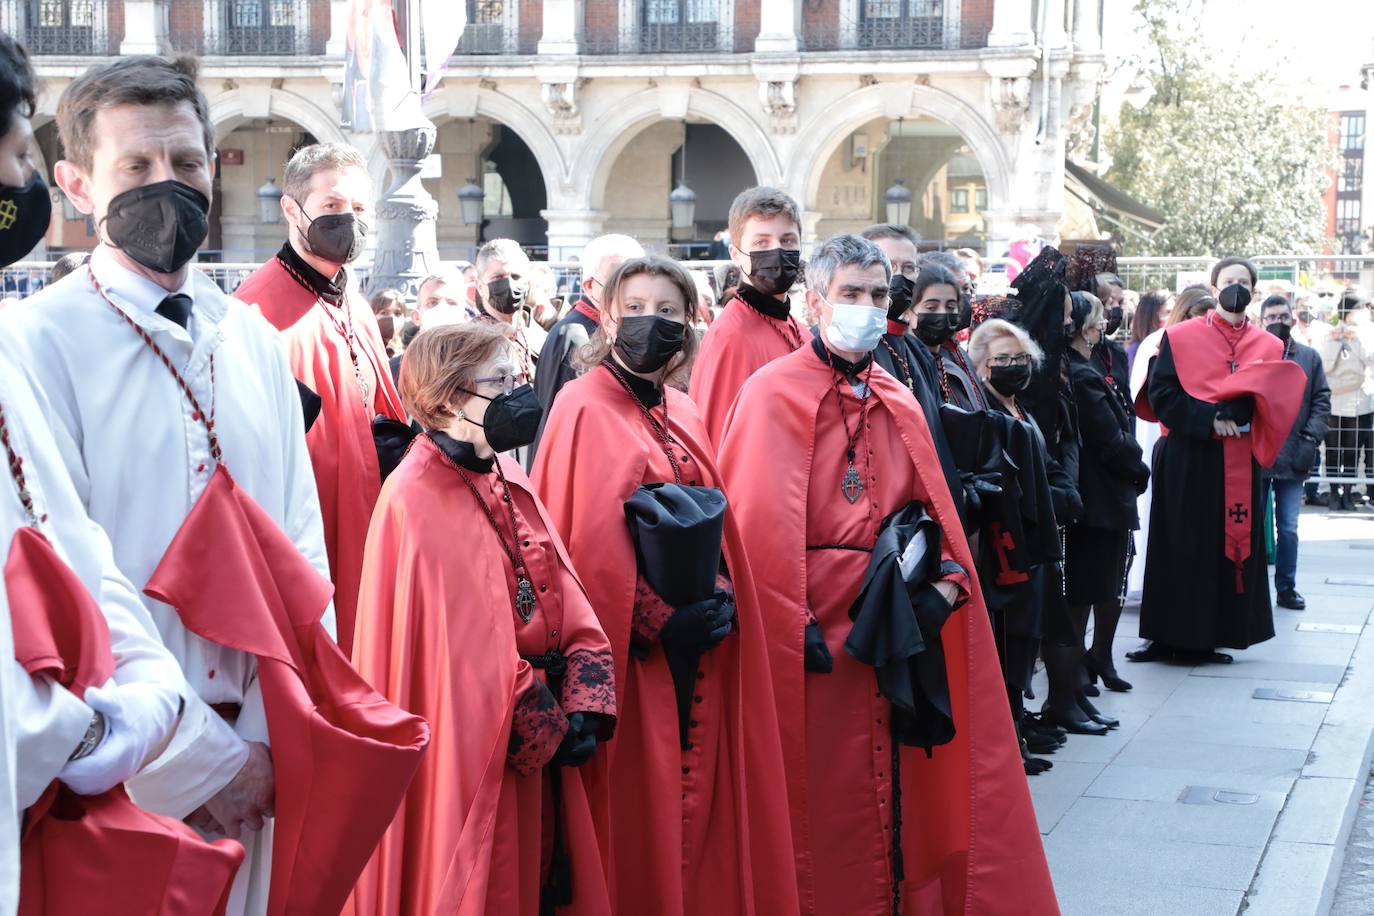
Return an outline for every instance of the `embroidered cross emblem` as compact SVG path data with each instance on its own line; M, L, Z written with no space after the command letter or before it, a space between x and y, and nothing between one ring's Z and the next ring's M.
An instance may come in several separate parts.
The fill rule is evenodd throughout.
M1236 503L1227 513L1235 524L1241 524L1248 518L1249 512L1241 503Z

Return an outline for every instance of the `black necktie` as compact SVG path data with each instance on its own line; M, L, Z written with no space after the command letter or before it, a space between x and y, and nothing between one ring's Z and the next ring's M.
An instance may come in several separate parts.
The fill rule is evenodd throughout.
M192 299L186 294L173 294L165 298L156 308L157 313L186 329L192 309Z

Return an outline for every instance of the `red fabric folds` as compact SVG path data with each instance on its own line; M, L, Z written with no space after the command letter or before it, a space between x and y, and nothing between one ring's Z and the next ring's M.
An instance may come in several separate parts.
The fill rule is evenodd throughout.
M232 880L244 856L241 845L229 839L208 843L183 823L139 809L120 786L98 796L79 796L54 779L39 800L26 811L21 848L21 914L159 913L175 916L224 912ZM13 623L16 660L32 675L46 675L80 697L88 687L104 684L115 670L109 632L96 601L40 533L32 528L21 528L15 533L5 567L5 582Z
M173 540L144 591L177 609L186 627L206 639L256 656L274 763L276 802L268 914L337 914L408 788L429 737L426 722L389 704L357 674L319 622L332 590L264 511L237 486L221 464Z
M357 358L375 380L370 404L364 404L347 343L324 310L315 293L298 282L275 256L251 275L235 291L236 298L256 304L265 318L283 334L293 375L322 398L321 415L305 437L318 489L334 592L338 639L346 657L351 652L358 586L370 517L380 490L381 478L371 424L376 414L404 422L407 416L394 385L378 327L369 307L355 292L346 293L341 307L351 319Z

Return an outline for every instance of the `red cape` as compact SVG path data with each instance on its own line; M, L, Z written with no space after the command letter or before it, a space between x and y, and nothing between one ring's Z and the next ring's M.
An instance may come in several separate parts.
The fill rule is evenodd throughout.
M231 839L208 844L184 823L138 809L120 786L98 796L79 796L55 779L26 813L21 848L20 914L55 916L108 912L112 901L118 901L122 913L223 914L233 879L245 852ZM104 685L115 669L109 631L95 600L37 530L23 527L15 533L5 567L5 581L14 632L15 657L30 675L45 675L81 698L87 687Z
M927 758L921 752L904 755L902 794L911 793L912 824L902 833L905 859L904 913L955 912L986 916L1058 913L1057 905L1022 766L986 608L960 519L945 485L927 423L906 388L876 365L869 376L873 394L891 415L917 472L914 499L921 499L940 526L954 559L970 577L970 599L954 612L941 630L956 737ZM808 857L843 856L847 837L825 834L824 825L805 825L807 719L803 643L807 607L806 564L808 501L816 421L822 399L833 397L833 371L808 348L772 363L747 384L729 419L721 459L741 530L750 539L750 554L770 639L769 647L795 825L809 835L799 838L798 873L804 887L812 883Z
M682 914L794 913L798 911L781 753L772 699L764 624L734 518L726 516L724 551L736 594L739 631L702 658L702 723L708 727L713 754L708 760L700 747L681 751L673 684L663 653L657 646L646 660L630 660L630 639L638 567L623 505L641 483L674 480L667 459L633 402L608 371L599 367L565 386L554 404L531 476L574 561L613 649L620 720L608 756L587 766L594 811L611 819L598 825L605 851L612 851L612 903L618 912ZM695 407L683 394L666 389L671 435L680 444L684 484L720 486L713 450Z
M810 337L789 314L785 322L767 317L739 298L731 300L707 330L693 364L689 389L691 398L698 408L712 442L719 447L728 413L744 382L763 366L793 351L787 337L792 337L804 344Z
M1243 565L1250 555L1252 472L1250 456L1263 468L1272 465L1296 421L1306 388L1306 375L1296 363L1283 359L1284 344L1274 336L1247 323L1237 333L1218 324L1214 314L1183 323L1165 331L1180 384L1191 398L1214 403L1250 396L1255 404L1250 431L1222 440L1225 467L1223 505L1226 554L1236 566L1236 589L1243 590ZM1136 396L1137 415L1148 421L1158 422L1148 399L1148 382ZM1235 342L1234 355L1229 342Z
M306 436L319 494L327 550L334 584L338 642L347 656L352 644L358 583L369 522L381 486L380 473L371 427L375 413L404 422L407 416L395 387L375 317L361 297L350 291L344 300L352 319L359 360L365 360L376 380L372 411L364 406L347 344L318 302L316 294L297 281L275 256L242 282L233 296L258 307L265 318L283 334L293 375L321 397L321 414Z
M319 622L333 590L250 496L238 489L222 464L176 534L145 589L147 594L176 608L185 627L203 638L256 656L274 766L275 817L268 913L336 916L405 793L429 738L427 724L386 702L359 677Z
M584 653L609 657L609 646L562 545L517 464L504 456L499 459L523 520L533 528L520 536L553 544L551 568L529 567L533 583L544 587L553 578L553 594L545 591L528 625L512 611L510 565L496 542L485 513L428 437L420 436L384 487L370 533L362 584L355 661L362 676L378 684L393 702L426 718L432 726L433 742L403 805L358 884L353 903L359 916L403 916L422 913L526 915L538 911L540 886L550 858L543 847L544 825L553 821L546 795L554 775L560 779L564 833L572 865L573 904L559 913L610 914L609 895L591 812L579 770L562 768L521 776L506 762L515 705L537 676L521 655L542 655L551 644L565 655ZM473 539L484 547L457 552L435 548L452 538ZM576 711L561 697L563 712ZM594 711L614 716L614 707Z

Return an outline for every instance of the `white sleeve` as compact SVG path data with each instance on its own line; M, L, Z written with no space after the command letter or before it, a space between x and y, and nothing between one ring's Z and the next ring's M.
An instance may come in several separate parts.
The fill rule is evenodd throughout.
M5 662L13 669L12 683L14 694L12 706L16 743L17 773L17 802L21 810L33 804L63 767L86 733L93 716L92 710L72 694L45 676L32 677L12 657Z

